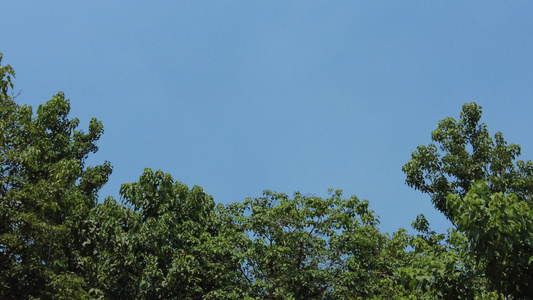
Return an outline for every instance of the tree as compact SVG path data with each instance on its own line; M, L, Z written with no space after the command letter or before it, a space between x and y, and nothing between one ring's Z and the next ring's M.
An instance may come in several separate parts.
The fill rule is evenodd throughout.
M407 176L406 184L416 189L431 195L431 199L435 207L453 222L452 211L448 208L446 200L449 194L456 194L463 198L470 188L473 181L480 180L487 181L492 192L515 193L519 199L530 200L530 196L533 189L533 163L529 161L525 162L520 160L516 161L520 154L520 146L513 144L508 145L500 131L495 134L494 139L490 137L487 127L484 123L479 124L483 108L475 103L463 104L459 122L452 118L447 118L439 122L437 129L432 134L432 139L437 145L432 143L427 146L418 146L416 151L412 153L411 160L401 168Z
M414 253L420 253L418 262L426 260L422 265L433 265L428 268L416 266L404 269L412 279L414 285L419 285L422 289L433 288L443 279L448 277L463 287L459 291L476 291L477 296L483 288L493 292L486 297L530 299L533 292L533 270L530 265L533 260L533 231L531 194L533 190L533 162L516 160L520 153L520 146L513 144L508 145L501 132L496 133L493 140L489 135L486 125L479 123L481 116L481 107L474 103L464 105L458 122L450 117L439 122L437 129L432 134L432 140L440 145L419 146L403 169L407 176L407 184L430 195L433 203L455 226L449 230L448 240L444 242L444 235L429 234L425 239L415 239ZM451 262L443 267L438 265L446 261ZM436 237L437 243L427 243ZM439 272L438 276L430 274L435 271ZM451 287L459 285L444 283ZM450 295L454 300L459 296ZM425 279L426 284L418 279Z
M124 184L120 187L121 203L110 197L100 203L97 193L113 170L109 163L93 167L84 165L88 155L98 150L96 143L103 132L103 124L92 118L87 133L77 130L79 119L69 119L70 103L61 92L33 112L31 107L18 105L9 94L15 73L9 65L0 66L0 299L354 299L530 299L533 292L533 205L531 198L533 187L533 162L516 160L521 151L518 145L508 145L499 131L492 139L485 125L480 123L481 107L474 103L464 105L459 121L449 118L441 121L432 135L433 144L419 146L403 169L409 185L430 195L435 206L455 224L446 235L433 232L422 215L412 225L420 234L410 235L402 228L391 236L378 231L379 219L369 207L368 200L360 201L357 197L343 198L341 190L330 190L327 198L303 195L297 191L291 198L285 194L265 191L263 196L227 205L218 204L199 186L189 187L161 171L145 170L137 182Z
M305 196L295 192L293 200L284 194L265 191L263 197L246 199L244 203L238 203L228 206L227 210L229 225L244 233L244 239L235 244L242 264L241 273L245 280L247 293L252 299L351 299L368 298L380 293L379 283L391 274L384 272L380 258L380 253L387 238L377 230L378 220L368 208L368 201L361 201L354 196L347 199L342 198L342 190L330 191L330 197L325 199L313 196Z
M7 93L13 86L11 79L14 75L13 69L9 65L0 67L0 242L0 299L40 298L71 299L82 298L87 296L82 264L86 254L83 250L85 218L90 210L95 206L99 188L106 182L111 170L109 163L94 167L85 167L85 159L98 149L95 143L103 132L102 124L95 119L91 120L88 133L77 131L78 119L69 119L70 103L61 92L44 105L40 105L34 117L31 106L18 106Z
M205 193L201 187L195 186L191 189L161 171L145 170L138 182L123 184L120 190L123 206L110 197L96 208L93 235L94 250L97 254L95 263L98 267L95 285L104 298L129 299L241 299L234 284L238 268L230 241L225 235L215 210L215 204L211 196Z
M412 225L420 234L408 237L408 243L412 250L406 254L407 258L402 265L398 267L402 284L417 295L417 299L485 299L487 283L480 269L480 265L474 257L470 255L470 245L466 236L461 232L453 228L449 229L447 234L439 234L430 230L429 223L423 215L419 215Z
M447 204L451 211L458 229L464 233L471 245L470 256L477 261L482 262L481 266L492 290L521 299L531 299L533 294L533 239L533 211L531 202L520 200L516 194L493 193L488 183L484 181L476 181L464 198L457 195L449 195Z

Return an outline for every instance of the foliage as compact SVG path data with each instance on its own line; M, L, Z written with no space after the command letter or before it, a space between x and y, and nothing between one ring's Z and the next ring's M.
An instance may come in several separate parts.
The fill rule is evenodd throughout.
M531 201L520 200L516 194L492 193L489 184L483 181L477 181L463 199L457 195L449 195L448 200L448 205L453 212L458 230L464 232L466 237L471 244L472 250L468 253L478 261L482 262L483 270L490 283L490 288L506 295L511 295L520 299L525 299L533 295L533 268L531 264L533 260L533 213Z
M12 78L16 75L13 69L10 65L1 65L3 55L0 51L0 96L2 100L7 99L5 100L12 98L8 96L8 92L9 88L13 88Z
M531 263L533 259L532 245L533 238L531 206L531 195L533 184L533 162L516 160L520 153L520 147L514 144L508 145L500 131L491 139L485 124L479 124L481 116L481 107L474 103L464 104L459 123L450 117L440 121L438 127L432 134L432 140L440 144L439 148L433 144L418 147L412 158L403 168L409 185L431 195L435 207L446 215L455 226L449 230L448 239L433 233L414 240L415 255L420 251L419 260L423 267L406 268L413 283L423 289L434 289L439 297L458 299L466 294L468 298L481 295L484 289L493 292L485 297L529 299L533 293ZM454 294L443 294L438 283L444 280L443 285L455 289ZM428 228L422 220L418 229L424 232Z
M361 201L353 196L348 199L342 199L342 191L331 192L329 198L324 199L314 196L304 196L297 192L292 200L284 194L265 191L264 196L255 199L247 198L243 204L235 203L227 210L232 213L228 218L241 231L245 232L249 238L238 244L242 262L241 273L246 280L249 296L255 299L350 299L367 298L379 292L377 283L386 275L382 271L379 255L386 238L377 228L378 220L368 208L368 201Z
M109 163L95 167L83 167L88 154L97 150L95 143L103 132L102 124L95 119L91 120L88 134L76 130L79 120L67 118L71 106L62 93L57 94L46 105L40 105L34 117L31 106L18 106L8 94L8 89L12 87L11 78L15 74L10 66L2 66L0 106L0 282L0 298L4 299L28 297L68 299L85 297L83 271L79 263L86 254L82 251L84 218L96 203L96 192L106 182L111 170Z
M179 182L174 182L171 176L160 171L154 172L147 168L136 183L123 184L120 190L124 206L109 198L96 208L94 239L98 268L97 283L105 298L130 299L189 299L230 297L235 293L230 289L237 267L233 258L229 242L220 232L213 199L197 186L189 190L187 186Z
M19 106L9 94L15 73L9 65L0 66L0 299L530 299L533 294L533 206L531 199L533 184L533 162L516 160L520 153L519 145L507 144L499 132L491 139L485 124L479 124L482 108L474 103L464 105L459 121L449 118L442 120L432 135L433 144L419 146L403 169L407 176L407 184L430 195L435 206L455 224L445 235L431 231L427 220L421 214L413 224L418 235L411 235L403 228L391 235L379 232L379 219L369 207L369 203L355 197L343 198L341 190L330 190L327 198L301 195L298 191L291 198L285 194L265 191L263 196L227 205L218 204L199 186L189 187L161 171L145 170L137 182L124 184L120 188L121 202L109 197L99 202L98 191L107 181L112 169L109 163L93 167L84 165L88 156L98 150L96 143L103 132L103 124L92 118L87 133L77 130L79 120L68 118L70 103L61 92L34 112L30 106Z
M422 214L413 223L413 228L422 233L409 238L409 244L413 251L408 254L408 262L403 266L399 268L403 284L413 291L420 291L418 299L474 299L476 295L482 294L485 286L485 281L479 276L478 265L473 257L468 256L470 246L464 234L454 229L449 229L447 234L439 234L429 229L429 224Z
M529 199L533 188L533 165L531 161L524 162L516 159L520 154L520 146L513 144L507 145L501 132L497 132L492 140L485 124L479 124L482 113L481 107L475 103L463 104L459 122L452 118L447 118L439 122L437 129L432 134L432 139L437 145L432 143L427 146L418 146L411 159L402 169L407 175L406 183L416 189L431 195L431 199L436 208L453 222L454 218L446 202L448 194L456 194L463 198L468 191L472 182L476 180L487 180L492 192L515 193L521 199Z

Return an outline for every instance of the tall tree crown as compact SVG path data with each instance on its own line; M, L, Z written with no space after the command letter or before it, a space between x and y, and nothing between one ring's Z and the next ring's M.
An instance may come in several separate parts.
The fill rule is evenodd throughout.
M425 193L429 194L435 207L450 219L451 215L446 203L447 196L452 193L464 197L475 180L488 180L492 192L516 193L521 199L529 199L531 191L533 191L533 162L516 160L520 154L520 146L513 144L509 144L504 140L502 132L497 132L492 139L486 125L480 122L483 108L475 103L463 104L459 121L452 118L447 118L439 122L436 130L432 132L432 143L426 146L418 146L416 151L412 153L410 161L401 168L407 177L406 183L410 186Z

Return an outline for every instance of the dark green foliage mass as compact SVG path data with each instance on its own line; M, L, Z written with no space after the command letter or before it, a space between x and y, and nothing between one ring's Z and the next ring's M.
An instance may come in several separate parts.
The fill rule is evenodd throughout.
M137 183L123 184L120 191L124 205L120 205L110 197L95 208L94 251L98 254L96 263L99 267L95 284L104 298L131 299L189 299L230 297L235 294L232 288L238 266L227 238L220 234L220 221L215 212L215 202L198 185L189 190L187 186L178 182L174 182L171 176L160 171L153 172L147 168Z
M533 271L531 265L533 258L533 233L531 209L533 205L531 198L533 186L533 162L516 160L520 153L520 146L513 144L508 145L500 131L491 139L486 124L480 123L482 111L480 106L475 103L464 104L459 122L452 118L447 118L439 122L437 129L432 134L432 139L440 145L419 146L403 169L407 176L407 184L430 195L434 206L452 221L455 227L449 230L448 240L444 243L435 243L433 249L440 247L452 247L443 252L446 257L454 253L456 257L451 260L453 272L461 275L452 282L466 284L458 291L463 294L481 287L512 299L530 299L533 294ZM432 286L447 276L440 274L430 281ZM423 257L428 258L427 251L423 251ZM456 286L448 282L447 287Z
M103 132L102 124L95 119L91 120L88 133L76 130L79 120L67 118L71 106L62 93L56 95L44 105L40 105L35 116L31 107L17 105L8 94L8 88L12 86L11 79L14 73L10 66L2 66L0 104L0 260L0 298L17 299L26 297L68 299L86 297L83 264L89 254L83 251L85 222L85 218L96 205L96 192L106 182L111 170L109 163L94 167L85 167L85 160L88 154L97 150L95 143Z
M451 194L448 198L448 205L453 212L458 230L463 231L470 244L471 250L468 254L481 263L483 274L488 280L490 288L505 294L514 296L518 299L527 299L533 295L533 268L531 264L533 260L533 217L532 202L521 199L515 194L492 193L489 184L483 181L479 181L474 183L464 198Z
M533 299L533 210L531 199L533 184L533 162L517 160L521 147L506 142L500 132L492 138L481 120L481 107L474 103L464 105L458 122L450 117L440 122L431 137L436 144L419 146L403 169L407 176L407 184L429 195L436 208L455 224L445 235L434 232L421 214L412 225L419 234L412 235L402 228L391 235L379 232L379 219L370 208L368 201L342 195L342 191L329 190L329 197L307 196L297 192L291 197L281 193L265 191L263 196L227 205L218 204L199 186L189 187L161 171L146 169L137 182L124 184L120 187L120 201L110 197L100 200L97 193L107 180L113 169L108 162L95 166L85 166L87 157L98 150L96 144L103 132L102 123L91 119L87 133L78 129L78 119L69 117L70 103L61 92L34 112L31 107L18 105L10 94L14 72L10 65L2 65L0 56L0 299Z

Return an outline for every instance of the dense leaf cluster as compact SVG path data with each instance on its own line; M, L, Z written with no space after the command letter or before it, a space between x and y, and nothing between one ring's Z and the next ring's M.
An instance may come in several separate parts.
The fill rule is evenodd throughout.
M98 166L85 166L86 157L98 150L96 143L103 132L103 125L95 119L91 120L87 133L78 129L78 119L69 119L70 104L61 92L33 112L31 107L17 105L10 94L14 72L10 65L0 65L0 299L531 299L533 294L533 210L531 199L533 184L533 162L516 161L521 147L505 142L500 132L491 138L485 125L480 123L481 107L473 103L464 105L459 121L449 118L440 122L432 137L438 145L419 146L403 169L407 176L407 184L430 195L435 207L449 218L455 226L445 234L435 234L422 214L412 225L419 232L414 236L401 229L391 235L380 232L378 218L370 208L368 201L354 197L344 198L341 191L330 190L327 198L303 195L297 192L290 196L265 190L264 196L227 205L218 204L199 186L190 188L162 172L146 169L137 182L122 184L119 201L110 197L100 201L97 192L107 181L112 169L108 162Z

